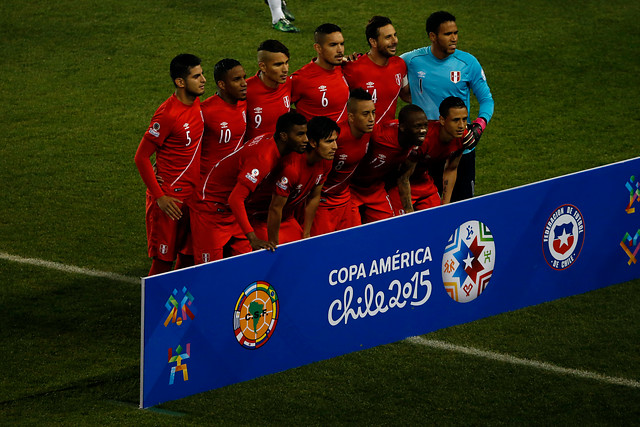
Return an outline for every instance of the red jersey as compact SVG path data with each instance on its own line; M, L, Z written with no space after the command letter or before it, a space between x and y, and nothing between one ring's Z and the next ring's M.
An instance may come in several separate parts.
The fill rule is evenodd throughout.
M331 170L322 189L321 206L334 207L346 204L350 200L349 181L356 168L365 155L368 149L371 133L365 133L361 138L356 138L352 135L348 120L345 120L339 123L340 133L337 140L338 147L333 161Z
M347 62L343 67L343 74L348 84L351 89L362 88L372 95L372 99L376 106L376 123L384 123L395 119L397 103L397 99L399 95L403 79L407 74L407 67L405 62L401 58L393 56L389 60L386 66L382 66L378 65L371 60L369 56L365 54L353 62Z
M349 96L349 87L343 76L341 67L337 66L332 70L327 70L319 66L313 60L291 75L292 89L292 101L296 107L296 111L303 115L308 120L316 116L326 116L337 122L346 118L346 106Z
M206 100L201 104L204 121L204 132L202 141L201 164L201 171L203 174L208 172L218 161L240 148L243 142L246 129L246 101L238 101L236 105L230 104L226 102L218 95L214 95Z
M429 122L427 134L422 145L410 153L409 160L417 162L415 170L410 179L411 187L435 185L432 178L428 172L428 168L431 162L438 161L445 161L454 154L462 149L462 142L463 138L455 138L447 143L442 143L439 138L442 127L441 122Z
M190 105L183 104L173 93L156 111L149 127L143 138L156 145L156 160L157 174L162 177L164 181L161 185L164 194L183 200L189 199L199 182L200 158L201 141L204 127L199 97Z
M332 162L328 160L321 160L312 165L307 164L307 155L293 152L283 157L274 171L256 190L247 201L247 209L255 216L266 217L273 193L288 198L283 210L282 220L292 216L297 208L303 204L315 186L324 183L331 168Z
M261 135L244 144L240 149L232 153L216 164L204 175L198 190L198 198L203 201L228 205L228 199L236 184L244 185L253 193L259 183L267 177L277 163L280 157L280 153L272 136L266 135Z
M275 131L277 119L283 114L290 111L291 97L291 80L287 79L286 83L280 84L275 88L270 88L263 83L259 76L260 70L256 75L247 79L247 112L248 116L245 140L253 139L256 136L267 133L272 135Z
M398 140L398 120L394 120L383 124L376 125L371 135L371 142L368 150L364 158L360 163L352 179L352 184L362 188L367 188L383 183L389 174L395 172L398 168L408 157L414 147L405 148L400 146Z

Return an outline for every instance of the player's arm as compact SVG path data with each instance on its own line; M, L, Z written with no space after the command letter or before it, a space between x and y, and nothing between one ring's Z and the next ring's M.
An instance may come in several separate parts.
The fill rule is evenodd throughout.
M411 95L410 86L408 82L408 76L405 76L403 80L403 85L400 91L399 95L402 100L408 103L412 103L412 99Z
M244 202L251 192L249 188L244 185L237 183L229 196L228 203L233 213L243 232L246 235L253 250L264 249L275 250L275 244L261 240L256 235L249 221Z
M494 111L494 101L483 70L480 64L476 61L472 68L472 77L470 83L471 88L479 104L479 110L477 119L472 122L469 126L477 140L481 136L492 116Z
M306 205L305 210L303 229L303 238L307 238L310 237L311 230L313 222L318 206L319 206L323 184L319 184L313 188Z
M443 191L441 200L443 205L450 203L451 199L452 192L457 178L457 170L462 154L461 153L454 157L450 157L446 162L444 167L443 176Z
M269 241L275 245L279 244L279 231L281 223L282 217L282 212L288 198L274 193L271 200L268 213L267 224L267 229Z
M411 191L410 184L410 178L414 172L417 162L407 159L401 167L400 171L400 175L397 180L398 190L403 209L405 213L409 213L414 211L412 201Z
M141 141L134 158L135 163L142 179L145 184L154 198L156 198L156 202L163 212L168 215L171 219L176 220L180 219L182 214L179 204L183 203L178 199L165 195L156 178L153 165L150 158L156 152L156 145L144 138Z

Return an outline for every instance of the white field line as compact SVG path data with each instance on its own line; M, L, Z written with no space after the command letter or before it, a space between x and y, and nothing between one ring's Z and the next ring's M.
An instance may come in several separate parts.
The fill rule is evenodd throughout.
M31 265L39 267L57 270L68 273L79 274L94 277L105 278L121 282L135 284L141 284L140 280L141 279L109 272L107 272L68 265L56 262L33 258L26 258L9 254L4 252L0 252L0 259L18 263Z
M405 341L410 343L469 355L512 364L530 367L563 375L567 375L594 380L611 384L625 386L635 388L640 388L640 382L628 379L608 376L588 371L560 367L549 363L520 358L508 355L478 349L471 347L456 345L441 341L427 339L420 336L407 338Z

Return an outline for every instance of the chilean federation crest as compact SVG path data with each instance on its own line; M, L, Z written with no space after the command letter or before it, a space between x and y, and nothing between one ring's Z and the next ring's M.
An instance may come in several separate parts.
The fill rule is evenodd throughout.
M472 220L464 223L452 234L445 249L442 261L442 276L445 289L453 300L463 303L469 302L477 298L486 288L493 272L495 260L495 246L493 237L488 227L480 221Z
M548 265L555 270L563 270L571 266L577 259L581 251L584 241L584 223L582 215L578 208L573 205L565 204L555 209L548 219L543 232L543 254Z

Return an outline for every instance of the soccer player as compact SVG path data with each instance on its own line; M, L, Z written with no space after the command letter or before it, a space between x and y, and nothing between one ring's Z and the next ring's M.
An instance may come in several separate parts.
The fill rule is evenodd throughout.
M398 213L407 213L449 203L451 199L452 190L455 184L458 166L463 150L463 137L470 132L467 128L468 110L463 100L454 96L446 98L439 106L439 122L429 122L428 130L423 144L416 150L412 152L403 166L403 170L398 180L398 186L389 190L394 207ZM441 197L433 179L428 172L428 165L433 162L444 162L444 168L442 188L443 192Z
M279 31L286 32L297 33L301 31L290 22L295 20L294 15L289 11L285 0L265 0L265 4L269 6L271 12L273 28Z
M175 93L164 102L156 111L147 130L140 143L134 159L142 179L147 188L146 197L146 225L149 256L153 259L149 276L170 271L177 256L176 269L192 264L192 254L188 243L191 199L199 177L201 139L204 127L199 97L204 94L206 80L203 73L200 59L193 54L179 54L170 63L170 75L175 87ZM158 181L150 158L155 153L157 172L163 179L161 185Z
M340 129L334 121L322 116L312 118L308 123L307 128L308 145L304 154L293 152L282 158L278 166L260 186L246 203L248 211L252 211L250 221L258 237L276 244L286 243L302 239L310 236L311 228L320 199L322 187L332 166L332 161L337 150L337 140Z
M320 202L312 225L311 234L314 236L352 227L361 223L359 213L351 203L351 193L349 187L351 177L355 169L366 154L371 134L374 128L376 111L371 95L362 88L351 90L350 97L347 106L347 119L339 123L338 149L334 157L332 168L322 189Z
M275 250L275 244L258 238L250 224L245 206L245 200L272 171L282 157L291 152L304 152L307 142L307 120L301 115L294 112L287 112L277 120L275 135L263 134L247 142L239 149L219 162L208 172L198 188L198 201L197 208L198 214L193 222L193 244L196 264L223 258L224 247L229 245L229 249L233 255L260 249Z
M288 75L290 53L286 46L277 40L266 40L259 45L257 56L259 70L255 76L250 77L247 81L247 111L248 115L246 140L252 139L259 135L266 133L273 134L279 117L290 110L291 96L291 82Z
M344 39L341 28L335 24L325 23L316 28L314 35L314 48L318 56L291 75L292 87L292 102L296 105L296 110L308 119L317 116L326 116L339 123L345 114L346 106L349 96L349 88L344 78L341 65L344 57Z
M376 125L372 133L369 148L365 156L354 173L350 186L351 191L352 203L359 209L362 223L367 223L391 217L395 215L390 198L385 187L388 180L397 178L397 173L400 167L408 157L411 151L422 144L427 132L427 121L424 112L417 106L410 104L401 109L397 120L382 124Z
M237 60L225 58L214 65L214 76L218 90L217 94L206 99L201 105L205 125L202 143L201 162L201 171L207 171L220 160L239 148L243 143L246 130L246 103L247 87L245 70Z
M408 86L401 94L402 98L423 108L429 120L439 120L438 106L447 96L456 96L463 99L470 114L470 90L472 90L479 103L478 117L469 126L471 133L465 144L466 150L462 157L458 170L457 184L452 196L453 201L461 200L473 197L475 184L475 147L492 116L494 109L494 102L483 70L477 59L472 55L457 49L458 39L458 30L455 17L448 12L440 11L432 14L427 18L426 29L431 45L401 55L408 67Z
M346 62L343 67L343 73L350 88L364 88L371 94L376 107L377 116L376 123L383 123L394 120L397 106L397 101L401 88L402 83L406 76L407 67L404 61L396 56L398 37L390 19L382 16L373 16L366 27L365 33L370 46L370 50L353 62Z

